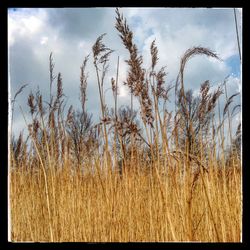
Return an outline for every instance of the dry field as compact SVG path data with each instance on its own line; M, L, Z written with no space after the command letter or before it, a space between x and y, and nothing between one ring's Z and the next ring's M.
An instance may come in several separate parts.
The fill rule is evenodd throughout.
M192 175L188 174L182 180L180 171L171 171L167 176L163 176L158 179L156 175L129 173L120 178L119 174L114 174L104 177L99 177L98 174L82 176L82 172L76 171L73 175L67 165L65 170L58 173L49 172L47 178L49 194L47 197L44 179L42 171L35 173L27 172L23 170L13 171L11 175L11 203L12 241L45 241L110 242L166 242L170 241L237 242L241 241L241 196L240 173L239 169L233 169L227 173L224 171L220 172L214 169L207 174L203 173L193 186ZM49 208L47 202L47 198L49 199Z
M61 72L55 78L53 55L49 57L50 67L50 100L45 102L40 92L32 93L27 98L32 122L27 124L28 138L24 138L21 133L18 139L11 140L10 179L11 238L14 242L147 242L196 241L201 242L240 242L242 227L242 177L240 145L241 141L241 123L235 134L232 129L232 120L238 107L233 105L233 100L236 95L228 96L226 81L212 92L209 80L201 84L199 97L194 97L191 90L185 90L183 73L187 62L194 56L204 56L219 59L217 55L209 49L201 47L189 48L181 59L180 69L176 82L173 86L167 85L165 68L158 68L158 51L155 40L151 45L152 66L148 75L143 67L143 58L139 55L126 19L116 10L116 28L125 47L129 51L128 66L128 75L125 84L131 91L131 101L126 108L118 108L119 57L117 64L117 79L106 79L109 58L113 51L103 44L104 34L98 38L92 48L92 53L99 93L101 117L99 123L95 124L86 109L86 94L88 75L85 71L89 58L85 58L81 67L80 82L81 110L76 110L71 106L65 111ZM108 107L105 103L105 89L108 84L113 89L114 107ZM169 97L172 93L175 97L175 110L168 110ZM135 99L139 104L139 111L133 109ZM217 104L223 99L225 103L223 108ZM23 87L16 93L14 100L22 91ZM230 145L226 146L225 137ZM56 95L52 95L55 88ZM25 121L27 114L23 114Z

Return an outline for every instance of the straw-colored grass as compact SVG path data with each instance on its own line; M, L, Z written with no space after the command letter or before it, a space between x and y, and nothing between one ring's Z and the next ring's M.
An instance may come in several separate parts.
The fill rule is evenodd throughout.
M241 174L238 168L233 169L230 173L219 172L215 170L203 174L204 184L200 176L192 191L192 176L187 174L184 178L178 170L170 172L168 176L161 176L160 179L163 190L163 197L158 179L155 175L130 173L125 174L122 178L117 174L99 178L97 174L83 176L81 172L77 170L74 174L65 166L64 170L53 173L48 171L48 182L52 229L54 241L65 242L71 241L88 242L166 242L170 241L237 242L241 241ZM50 241L49 219L47 210L44 177L40 169L37 173L21 169L11 172L11 209L12 241ZM208 201L211 207L210 211Z

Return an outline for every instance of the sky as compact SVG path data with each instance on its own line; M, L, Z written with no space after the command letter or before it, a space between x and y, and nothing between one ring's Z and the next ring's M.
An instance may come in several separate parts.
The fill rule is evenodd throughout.
M119 79L119 97L118 106L129 104L130 98L128 88L122 84L126 79L127 67L125 61L128 57L128 53L123 46L115 26L115 8L34 8L22 9L24 8L8 9L8 58L10 99L12 99L17 90L24 84L29 84L17 98L13 118L13 131L16 136L22 131L26 130L24 119L20 107L23 109L25 117L29 122L29 117L27 105L27 96L31 91L35 92L39 88L45 99L49 100L49 56L52 51L55 64L54 74L61 72L63 81L63 89L67 99L67 104L80 109L79 93L80 75L80 67L85 57L90 53L90 58L86 69L88 73L87 102L87 111L93 114L93 118L96 122L100 116L100 108L96 76L93 64L92 47L96 40L101 34L107 33L103 40L106 46L114 50L110 58L109 68L104 85L106 102L109 107L114 107L111 88L111 78L116 76L117 57L120 56ZM191 59L186 66L184 75L185 89L191 89L197 92L201 84L208 79L214 88L228 76L228 96L240 91L240 95L235 98L235 104L241 104L241 69L234 19L234 12L232 8L221 9L215 8L121 8L120 10L127 19L128 24L134 35L134 40L143 59L145 69L149 68L151 59L150 54L150 45L155 38L159 54L158 70L165 65L167 73L166 82L170 83L175 81L180 67L180 60L185 51L191 47L200 46L208 48L215 52L222 60L211 59L204 56L197 56ZM242 9L236 10L240 41L242 45ZM241 118L240 112L233 120L233 127L236 127Z

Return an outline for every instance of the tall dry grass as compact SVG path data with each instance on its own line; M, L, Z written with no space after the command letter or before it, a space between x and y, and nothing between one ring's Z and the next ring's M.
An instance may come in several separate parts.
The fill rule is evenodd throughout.
M50 205L52 230L54 241L70 241L103 242L109 241L120 242L128 242L141 241L145 242L156 241L193 241L216 242L239 242L241 238L241 196L240 169L230 169L225 173L216 169L211 165L212 172L206 173L194 182L191 173L183 177L179 169L170 172L165 176L161 176L159 182L155 175L130 173L123 174L122 180L117 173L110 176L88 174L84 176L78 169L73 175L68 164L64 170L59 172L54 177L52 173L48 173L48 182ZM12 232L11 237L13 241L51 241L49 222L49 218L46 206L46 198L45 185L42 170L33 173L19 168L11 173L11 210Z
M88 242L149 242L188 241L217 242L241 242L242 221L241 164L240 146L241 142L241 123L234 136L232 129L232 119L239 106L231 107L236 93L228 98L226 81L212 93L209 80L201 84L199 97L194 97L191 90L184 90L184 70L188 61L194 56L203 55L219 59L217 55L209 49L200 47L192 47L181 58L180 69L175 85L167 85L165 67L158 68L158 49L154 40L151 45L152 64L148 75L143 67L143 58L139 53L126 20L117 8L116 28L129 55L127 62L129 67L128 76L124 84L130 89L131 95L130 107L118 109L119 58L118 58L116 78L110 80L114 99L114 109L108 108L105 102L105 87L109 58L113 52L103 42L104 34L97 39L92 49L100 101L101 120L95 125L86 109L88 75L85 71L89 56L84 59L80 73L80 94L81 110L76 110L71 106L65 111L62 74L54 75L54 63L52 53L49 58L50 72L50 100L45 102L40 92L30 93L27 100L32 122L26 125L30 135L24 139L22 134L11 142L10 179L11 241ZM169 95L174 88L175 110L168 110ZM225 146L225 131L228 127L230 147ZM134 97L139 101L139 113L133 109ZM225 98L225 106L223 112L218 104L221 98ZM22 87L15 96L13 103L13 111L16 97L22 92ZM218 120L215 112L218 106Z

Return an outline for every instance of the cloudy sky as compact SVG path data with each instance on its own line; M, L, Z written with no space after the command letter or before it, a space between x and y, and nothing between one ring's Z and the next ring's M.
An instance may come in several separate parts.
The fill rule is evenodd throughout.
M128 59L128 54L121 42L115 27L115 8L63 8L57 9L53 8L45 9L29 8L31 9L8 9L8 16L9 75L9 86L12 97L23 84L29 84L17 98L14 115L13 132L17 134L26 127L19 106L21 106L28 119L27 104L27 97L31 90L35 92L38 88L48 101L49 89L49 53L53 52L55 67L55 74L62 72L64 93L67 97L68 106L72 104L75 108L79 107L79 87L80 67L85 56L89 55L96 38L102 34L107 33L103 40L108 47L115 50L110 59L110 65L105 84L107 105L113 108L112 94L110 88L111 77L115 78L117 57L120 56L119 87L119 106L129 104L128 90L122 83L126 78L127 69L124 60ZM241 91L241 68L236 35L233 9L193 8L123 8L119 10L126 16L130 29L134 32L134 37L140 53L144 56L144 67L148 68L150 64L150 45L155 38L159 53L159 62L158 67L166 66L167 76L167 84L175 81L179 68L181 58L187 49L194 46L202 46L210 49L218 54L222 61L218 61L201 56L193 57L186 66L184 78L186 89L192 88L196 92L202 82L209 79L212 86L218 85L229 75L228 86L229 95ZM91 54L87 68L88 76L88 95L87 108L96 121L100 115L100 111L96 78ZM241 43L242 28L241 9L236 10ZM234 125L239 121L240 115L234 118ZM241 95L235 98L236 103L240 103Z

